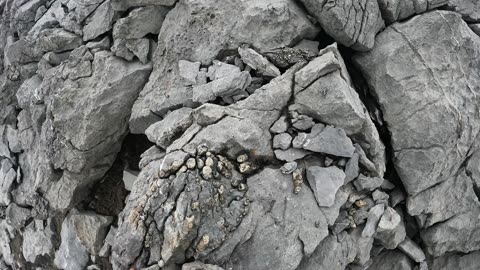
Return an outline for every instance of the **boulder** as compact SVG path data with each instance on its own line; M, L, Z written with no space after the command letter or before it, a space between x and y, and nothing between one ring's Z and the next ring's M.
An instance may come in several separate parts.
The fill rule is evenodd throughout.
M376 257L373 260L372 264L367 268L370 270L381 270L385 269L400 270L414 270L414 265L407 255L401 252L396 250L391 251L385 251L381 253Z
M477 123L478 116L475 112L478 108L478 104L475 100L478 90L472 85L478 85L480 79L479 75L480 59L471 56L480 54L480 38L472 32L457 14L444 11L434 11L417 16L402 24L393 24L377 36L375 48L369 52L356 55L354 59L370 86L373 95L377 97L390 132L394 154L394 164L407 192L411 194L417 193L456 175L478 133L480 127ZM442 51L442 59L449 59L449 69L445 68L445 61L438 58L438 51ZM471 77L464 74L476 74Z
M476 22L480 22L480 4L478 1L472 0L451 0L449 1L442 1L442 4L447 4L447 9L451 10L462 15L462 18L466 21L471 23Z
M440 257L434 259L432 263L431 269L436 270L450 270L459 269L472 270L477 269L480 265L480 251L476 251L468 254L456 254L448 255Z
M159 6L147 6L134 9L126 16L116 21L113 27L113 39L139 39L143 37L148 34L158 34L167 13L168 13L169 9L165 7Z
M88 41L94 39L110 30L114 21L115 16L115 12L112 8L110 0L106 0L100 5L96 9L91 15L87 17L85 21L85 25L83 28L83 40Z
M390 249L394 249L402 242L403 242L406 236L405 226L403 222L402 218L392 207L387 207L384 212L378 224L375 236L375 239L379 241L385 248Z
M361 51L367 51L373 48L375 40L375 35L384 27L384 23L377 1L373 1L363 0L359 1L347 0L337 1L319 0L301 0L307 9L318 21L327 34L331 36L338 42L348 47ZM359 28L359 22L361 26Z

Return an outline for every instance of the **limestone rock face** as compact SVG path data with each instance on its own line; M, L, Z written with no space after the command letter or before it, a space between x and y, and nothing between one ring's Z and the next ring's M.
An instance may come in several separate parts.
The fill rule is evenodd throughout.
M71 270L345 270L389 269L416 270L478 270L480 265L480 36L479 1L465 0L0 0L0 269Z

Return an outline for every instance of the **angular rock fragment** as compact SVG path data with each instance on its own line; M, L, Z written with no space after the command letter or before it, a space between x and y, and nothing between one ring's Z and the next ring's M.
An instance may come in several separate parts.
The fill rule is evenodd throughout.
M77 35L59 28L53 28L51 29L46 29L41 31L37 41L38 47L45 52L53 51L54 52L60 52L74 49L82 45L82 41L81 37Z
M37 220L31 223L25 230L23 237L23 245L22 252L24 257L26 261L33 263L35 262L38 256L42 256L47 255L53 253L54 249L53 243L54 231L52 226L51 220L48 219L47 226L43 226L43 221Z
M298 72L296 74L295 79L295 83L304 88L308 87L315 81L319 78L333 71L341 69L340 63L333 52L328 52L323 54L311 61L303 68Z
M273 148L279 149L286 150L291 146L292 138L288 133L280 133L282 134L275 135L273 138Z
M181 60L178 62L179 70L179 75L186 81L187 85L193 85L197 83L196 79L199 72L200 67L201 63L199 62L190 62L185 60Z
M355 244L354 240L351 236L347 234L345 238L341 240L334 235L330 235L325 238L320 244L315 251L311 256L303 260L298 269L301 270L314 270L319 269L340 270L344 270L347 264L351 263L354 261L356 254Z
M288 124L286 116L281 116L272 126L270 129L271 132L274 133L278 134L286 132L288 127Z
M328 154L340 157L352 157L355 149L350 139L346 135L344 130L330 126L326 126L320 133L316 134L310 134L307 138L305 142L302 146L305 150L321 153Z
M116 21L113 27L113 39L139 39L143 37L148 34L158 34L162 25L164 19L169 10L169 9L165 7L152 6L142 7L132 10L127 16Z
M353 182L353 184L357 189L359 191L364 190L373 191L381 186L384 181L384 179L379 177L369 177L362 174L359 175L357 179Z
M302 2L310 13L317 18L325 32L344 45L360 51L367 51L373 48L375 36L384 26L384 24L377 1L370 1L366 0L356 1L348 0L336 1L320 0L322 1L308 0L302 0Z
M150 40L146 38L141 38L139 39L133 39L127 40L125 45L127 49L133 53L144 65L148 62L148 58L150 47Z
M311 154L311 152L301 149L295 149L291 148L284 151L278 149L274 151L276 159L288 162L291 162L301 159L310 154Z
M12 185L16 179L16 175L17 175L12 163L7 159L1 159L0 164L0 179L1 183L0 186L0 204L6 206L11 202L11 197L10 193Z
M194 102L205 103L213 100L218 97L230 97L239 94L246 89L246 88L251 82L251 77L248 72L244 71L245 72L235 73L230 75L213 81L204 85L194 86L192 90L193 95L192 99Z
M422 262L426 260L426 257L422 249L414 242L407 237L405 240L398 245L398 249L402 250L407 255L416 262L418 263Z
M377 229L378 224L384 212L385 208L386 207L382 204L378 204L371 208L368 213L368 217L367 222L362 232L362 237L372 237L375 233Z
M83 29L83 40L88 41L94 39L99 36L105 33L111 29L113 21L114 21L115 13L111 6L111 0L106 0L88 17L87 17L85 21L85 25Z
M192 114L193 110L189 108L181 108L170 113L162 120L150 126L145 132L150 141L156 144L161 148L166 149L168 145L172 143L176 136L182 133L193 123L193 119Z
M326 168L314 166L307 168L306 173L307 179L315 195L318 205L322 207L330 207L334 204L335 200L335 195L344 182L345 176L344 172L334 166Z
M379 241L385 248L389 249L393 249L397 247L406 237L406 233L402 218L393 208L387 207L380 220L378 224L377 229L375 236L375 239Z
M222 270L224 269L220 267L215 265L210 264L206 264L199 262L193 262L191 263L187 263L182 265L182 270Z
M379 0L378 2L382 15L383 19L388 23L394 23L392 22L403 20L411 16L416 14L420 14L443 5L449 1L447 0L390 0Z
M281 75L280 70L271 63L264 57L253 49L246 47L240 47L238 50L239 53L243 62L248 65L253 69L259 72L265 76L272 77L276 77Z

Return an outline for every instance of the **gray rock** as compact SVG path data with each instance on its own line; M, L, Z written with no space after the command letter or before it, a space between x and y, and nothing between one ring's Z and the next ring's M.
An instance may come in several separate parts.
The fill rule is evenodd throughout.
M480 63L478 59L473 59L471 55L480 53L480 38L473 33L457 14L444 11L435 11L417 16L405 23L391 25L378 36L375 48L369 52L356 56L354 60L360 68L383 109L384 118L392 135L392 145L395 155L394 164L407 192L412 195L453 177L465 159L471 144L477 135L480 127L475 124L478 117L474 112L477 107L477 102L468 102L476 93L469 90L469 85L476 85L480 80L477 76L465 78L464 74L476 73ZM451 56L449 74L463 79L459 82L455 82L443 76L439 77L435 73L443 73L445 62L437 59L437 51L442 51L447 60ZM453 104L452 100L465 100L465 105ZM439 36L435 33L440 29L446 29L445 35ZM428 127L428 133L425 128L426 123L439 123ZM391 89L398 89L397 94L392 96Z
M366 224L362 232L362 237L373 237L377 229L378 224L385 210L385 206L382 204L378 204L371 208L368 212L368 216Z
M345 175L343 171L334 166L326 168L315 166L307 168L306 173L307 179L314 193L319 206L324 207L330 207L334 204L335 200L335 196L338 190L344 183Z
M340 63L338 61L335 54L332 52L328 52L321 55L308 63L306 66L296 73L295 79L295 83L304 88L308 87L314 82L321 77L327 74L337 70L341 69Z
M109 49L111 45L111 41L109 37L107 36L98 41L91 41L86 44L87 48L92 49L108 50Z
M253 69L261 73L262 75L270 77L276 77L281 75L281 74L278 68L268 61L269 60L254 50L250 48L246 47L239 47L238 51L241 57L242 61Z
M150 47L150 40L146 38L141 38L139 39L133 39L127 40L125 45L127 49L133 53L144 65L148 62L148 58Z
M58 249L55 253L55 261L54 259L55 266L61 269L82 270L86 267L89 260L88 252L86 248L82 245L76 234L75 229L73 222L72 215L66 217L62 224L61 233L61 244Z
M35 15L38 8L44 4L44 0L35 0L33 1L23 2L21 6L18 7L15 12L12 23L14 24L20 36L24 37L27 33L33 26L35 23Z
M60 52L74 49L82 45L82 41L81 37L77 35L67 31L60 28L54 28L50 29L46 29L41 31L38 38L37 42L38 46L42 51L47 52L51 51L56 52Z
M193 110L189 108L181 108L170 113L166 115L164 119L150 126L145 132L149 140L164 149L171 144L176 137L184 132L193 122L193 118L192 114Z
M394 191L389 194L390 200L390 205L393 207L397 206L400 203L405 202L406 196L406 194L402 191L399 189L395 189Z
M177 0L112 0L111 4L114 10L123 11L127 10L132 7L153 6L171 6L177 2Z
M370 259L370 255L373 245L374 241L374 237L363 237L361 234L363 230L363 226L359 226L354 229L352 233L351 233L356 242L356 246L357 250L356 255L354 262L355 265L362 266L367 264L367 263Z
M480 219L480 207L475 207L469 212L455 216L450 219L432 226L426 229L422 230L420 235L424 244L424 250L429 254L435 257L439 257L448 252L459 251L457 252L468 253L480 249L480 229L478 226Z
M30 209L25 208L21 207L14 203L11 203L7 208L5 211L5 214L7 222L13 226L18 230L23 229L26 224L26 221L31 217L31 213Z
M218 61L219 60L213 60L213 61L212 65L208 68L208 71L207 76L212 80L214 80L226 77L232 74L233 73L240 73L241 69L237 66Z
M374 258L372 264L367 268L370 270L381 270L385 269L400 270L413 270L414 265L411 260L407 256L407 255L399 251L393 250L389 251L384 251L378 256Z
M181 60L178 62L179 70L179 76L180 76L186 81L187 85L193 85L197 83L196 79L199 72L200 67L201 63L199 62L190 62L185 60Z
M127 44L128 40L122 39L115 39L112 48L111 46L111 51L117 56L122 58L128 61L132 61L135 55L134 56L133 52L128 49Z
M383 19L388 23L394 23L392 22L403 20L415 14L419 14L446 4L449 0L408 0L404 1L394 0L379 0L378 2L382 15Z
M450 270L459 269L474 270L480 268L480 262L479 258L480 254L480 251L476 251L471 253L463 255L461 254L456 254L448 255L436 258L432 261L431 269L436 270Z
M304 149L315 152L320 153L328 154L340 157L352 157L355 149L350 139L346 135L344 130L339 128L335 128L331 126L326 126L320 133L308 136L303 146Z
M426 259L425 253L423 251L420 246L419 246L414 242L407 237L405 240L398 245L398 249L399 249L409 256L413 260L418 263L425 261Z
M315 270L319 269L340 270L344 270L347 264L352 263L355 258L356 254L356 249L354 240L351 236L347 234L345 238L341 240L334 235L330 235L325 238L316 249L314 253L309 257L302 262L297 269L300 270Z
M1 180L0 189L0 204L6 206L11 202L11 197L10 193L12 186L12 185L16 179L16 175L17 175L12 163L7 159L1 159L0 162L0 182Z
M83 213L79 214L75 214L71 216L73 227L75 231L76 236L79 241L87 250L90 254L94 255L98 255L107 234L109 227L113 220L113 217L105 216L98 215L93 213Z
M307 130L311 128L315 125L315 123L312 118L304 115L301 115L294 119L292 126L298 130L302 130L303 131Z
M167 13L168 13L169 9L165 7L153 6L147 6L134 9L127 16L116 21L113 30L113 39L139 39L143 37L148 34L158 34Z
M410 215L414 216L425 215L425 224L421 224L419 225L427 227L450 218L453 216L469 211L476 206L479 205L478 199L474 192L471 179L467 175L465 170L461 170L457 176L428 189L418 194L408 197L407 202L407 210Z
M346 164L345 171L346 176L345 179L345 184L349 183L350 182L359 176L359 170L360 172L359 165L359 154L355 152L354 153L351 158L350 158Z
M278 170L267 168L247 180L249 188L247 195L252 201L251 209L245 219L253 219L249 222L244 222L244 226L248 226L249 230L254 229L246 241L238 246L224 267L226 269L235 265L240 269L283 269L297 269L304 254L308 256L313 253L315 249L328 234L327 225L311 191L305 188L298 194L293 193L293 182L289 175L284 175ZM280 222L284 226L276 226L275 222Z
M114 21L115 13L111 6L111 1L107 0L100 5L90 16L86 18L85 23L83 30L83 40L88 41L94 39L99 36L105 33L111 29L113 21Z
M468 22L480 22L480 3L477 2L479 1L471 0L452 0L448 1L444 0L445 1L437 1L441 4L447 4L447 9L451 10L457 13L461 14L463 19Z
M192 263L187 263L182 265L182 270L222 270L224 269L220 267L215 265L210 264L206 264L199 262L190 262Z
M33 263L35 262L38 256L50 255L53 254L54 249L53 242L53 238L55 234L53 228L51 220L48 219L47 226L43 226L43 221L39 220L34 220L36 221L31 223L25 230L23 235L23 239L22 252L24 257L26 261Z
M290 134L286 133L280 133L282 134L278 134L273 137L273 148L279 149L286 150L291 146L292 138Z
M286 116L281 116L272 126L270 129L271 132L274 133L278 134L286 132L289 124L288 123Z
M470 24L469 26L473 32L480 36L480 23L476 23L478 24Z
M384 22L381 16L377 1L358 1L344 0L340 2L332 2L325 0L318 1L310 0L302 0L302 2L310 13L315 16L326 33L331 36L337 41L348 47L361 51L367 51L373 48L375 36L384 26ZM361 22L362 27L357 26Z
M224 118L217 123L204 128L193 138L191 142L184 147L185 149L190 145L197 145L204 144L208 145L211 150L215 152L221 152L226 151L229 157L234 159L242 151L255 151L255 154L259 157L273 157L273 151L271 148L271 136L269 132L260 128L253 121L246 119L239 119L228 116Z
M295 104L298 112L309 116L320 122L344 129L347 135L356 137L362 141L362 145L370 158L374 161L373 172L378 176L382 177L385 170L385 148L375 127L366 109L354 88L343 59L338 50L336 44L332 44L318 53L322 56L318 58L334 55L329 59L335 63L337 69L318 78L314 81L306 88L296 85L295 94ZM314 69L320 67L311 65L315 60L310 63L312 69L309 73L321 72ZM302 68L297 74L303 72Z
M401 217L393 208L387 207L380 220L378 224L377 229L375 236L375 239L379 241L385 248L390 249L395 249L399 244L405 240L406 234L405 227Z
M213 81L203 85L194 86L192 90L193 95L192 99L194 102L205 103L213 100L218 97L229 97L234 96L243 92L251 82L251 77L248 72L244 71L239 73L234 73L230 75Z
M4 262L9 265L13 265L14 261L14 254L15 250L12 250L10 244L15 237L15 228L7 223L3 218L1 221L0 219L0 241L3 245L0 245L0 252L2 255Z
M389 196L388 194L384 192L377 189L372 193L372 197L375 202L377 203L381 203L388 204Z
M348 193L344 191L341 188L336 192L334 204L332 206L328 207L321 207L321 209L326 219L329 226L333 226L339 215L340 210L348 200Z
M278 150L278 149L274 151L275 155L275 157L279 160L289 162L293 162L293 161L301 159L310 154L312 154L311 152L301 149L295 149L291 148L284 151L282 150Z
M104 1L100 0L82 0L80 1L66 1L64 4L68 12L66 13L64 17L60 18L59 23L64 29L82 36L83 31L82 30L83 24L86 18L95 11L98 7Z
M65 11L62 6L62 1L54 1L50 7L40 19L36 21L35 25L29 30L28 37L34 41L38 36L41 31L48 28L52 28L52 26L57 24L66 16Z
M178 3L166 17L159 35L158 51L164 53L156 55L152 61L156 63L151 78L134 106L130 124L130 129L136 133L143 132L147 127L158 119L155 115L162 116L170 110L191 103L191 90L183 85L183 81L178 74L177 64L179 60L198 61L205 65L209 65L221 51L237 50L239 46L246 43L262 51L289 45L298 39L315 37L319 30L308 19L303 10L290 0L246 1L236 0L219 5L213 2L203 0L199 2L183 1ZM224 34L219 34L220 29L230 29ZM272 6L280 12L268 12ZM251 20L242 20L247 13ZM268 24L262 23L266 21L271 22ZM208 18L208 25L204 22ZM170 73L166 71L172 69ZM262 35L258 35L261 31Z
M293 162L288 162L283 165L280 169L284 174L290 174L297 169L298 165L296 162L292 161Z
M357 179L353 181L353 185L355 186L358 191L365 190L369 191L373 191L381 186L384 181L384 179L379 177L369 177L362 174L360 174Z

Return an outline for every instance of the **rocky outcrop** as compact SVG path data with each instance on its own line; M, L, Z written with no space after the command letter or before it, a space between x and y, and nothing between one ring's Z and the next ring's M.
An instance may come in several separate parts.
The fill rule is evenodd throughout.
M436 0L374 0L348 1L240 0L218 1L192 0L0 0L0 269L210 270L243 269L269 270L364 269L478 269L480 245L480 137L478 100L480 36L477 2Z

